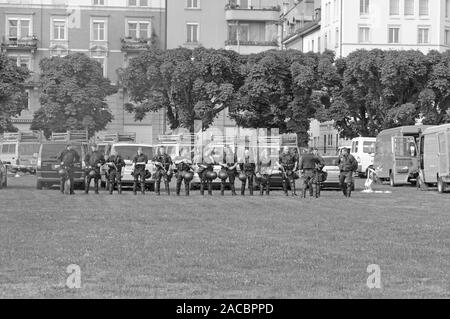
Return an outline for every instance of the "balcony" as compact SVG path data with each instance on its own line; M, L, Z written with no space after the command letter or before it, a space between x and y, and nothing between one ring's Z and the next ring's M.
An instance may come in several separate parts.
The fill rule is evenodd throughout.
M226 40L225 42L225 46L238 46L236 45L245 46L273 46L277 47L278 45L277 41L244 41L230 40Z
M149 50L151 46L151 39L141 39L135 38L127 37L121 39L121 47L122 51L127 52L140 52Z
M225 49L235 51L245 55L258 53L269 50L276 49L278 48L278 41L244 41L230 40L226 40L225 43Z
M280 7L278 6L265 7L261 6L250 6L246 8L241 8L236 4L231 1L225 7L225 17L227 21L278 21L280 17Z
M13 37L8 37L8 38L4 36L2 39L1 48L2 51L4 52L8 50L13 50L30 51L33 53L37 50L37 46L38 40L35 36L18 39Z

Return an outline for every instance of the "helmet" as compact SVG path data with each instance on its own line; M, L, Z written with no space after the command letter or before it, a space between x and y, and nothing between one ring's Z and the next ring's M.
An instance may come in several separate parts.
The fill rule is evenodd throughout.
M210 180L213 180L217 178L217 173L213 171L208 171L206 174L206 178Z
M193 172L189 171L187 172L185 172L184 175L184 179L189 182L194 178L194 176Z
M89 175L91 177L95 177L97 174L98 173L94 170L90 170Z
M152 175L150 171L148 170L146 170L145 173L145 179L150 179Z
M239 180L244 181L246 181L247 177L245 173L242 172L238 174L240 175L238 176Z
M219 178L223 180L227 179L228 177L228 175L226 171L225 170L221 170L218 175Z
M66 176L68 172L67 171L66 169L62 168L58 171L58 175L61 177L62 177Z

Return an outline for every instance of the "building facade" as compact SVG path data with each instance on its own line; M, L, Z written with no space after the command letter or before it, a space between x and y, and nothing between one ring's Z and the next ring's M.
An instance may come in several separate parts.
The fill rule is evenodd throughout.
M358 49L409 50L419 50L424 53L434 50L444 51L450 48L450 0L326 0L322 0L322 22L321 31L322 51L327 49L334 50L338 56L343 57Z
M29 103L27 108L13 124L21 130L28 130L32 120L34 112L40 108L39 99L39 62L44 58L54 56L64 56L70 53L81 52L102 64L104 75L115 85L118 81L117 70L127 65L128 60L153 44L164 49L166 37L165 0L80 0L76 1L62 0L0 0L0 22L1 50L19 65L30 69L32 76L28 84ZM133 116L124 112L124 104L129 101L125 90L120 89L118 93L108 97L108 104L115 119L109 124L107 129L121 132L126 131L136 132L138 140L151 142L164 128L164 119L161 113L150 114L141 122L135 122Z

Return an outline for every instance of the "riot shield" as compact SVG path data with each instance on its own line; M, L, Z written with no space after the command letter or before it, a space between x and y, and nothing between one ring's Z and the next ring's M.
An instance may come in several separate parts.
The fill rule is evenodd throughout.
M275 136L269 135L266 129L258 129L257 150L257 159L259 173L262 174L271 175L275 165L278 160L278 156L280 147L280 140L279 136Z
M257 130L247 130L243 132L239 132L240 135L237 138L237 158L239 163L257 163L257 158L258 154L257 147Z

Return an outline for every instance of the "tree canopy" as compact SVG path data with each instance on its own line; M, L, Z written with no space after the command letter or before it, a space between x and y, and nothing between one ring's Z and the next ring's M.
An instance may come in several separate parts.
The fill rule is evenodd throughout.
M25 85L25 82L30 75L27 69L19 67L4 54L0 53L0 133L14 131L18 130L12 125L11 118L12 118L20 115L22 110L27 106L27 97Z
M106 102L106 97L116 92L116 88L110 84L109 80L103 77L103 71L101 65L96 61L81 53L77 53L62 57L54 57L41 60L40 64L41 72L40 81L41 89L40 100L41 108L35 112L31 128L37 130L42 130L47 137L53 132L63 132L73 129L87 129L91 135L98 131L103 130L113 117Z

